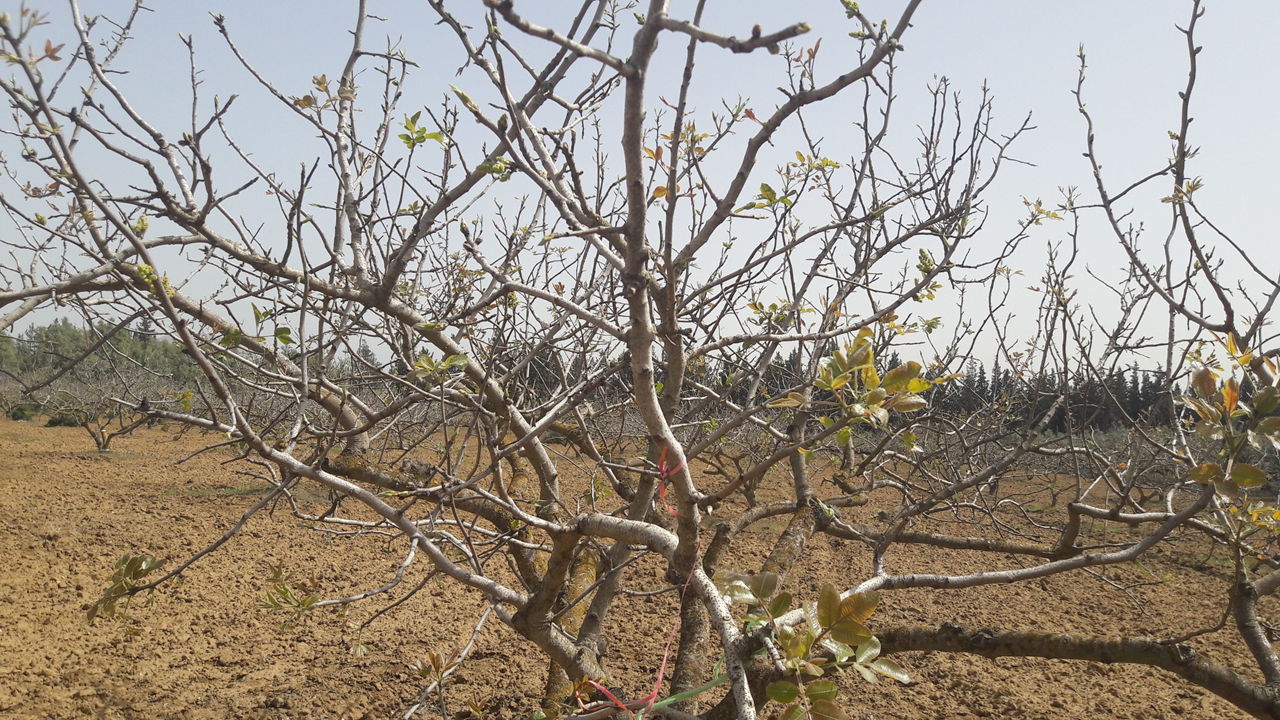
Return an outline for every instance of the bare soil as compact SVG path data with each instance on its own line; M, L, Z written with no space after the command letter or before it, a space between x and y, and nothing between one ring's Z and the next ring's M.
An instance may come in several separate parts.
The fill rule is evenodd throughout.
M264 482L235 472L230 449L174 463L212 439L148 429L116 440L112 453L98 454L82 429L0 421L0 718L399 718L427 683L407 667L431 651L461 648L485 606L481 596L437 580L358 634L352 628L389 603L386 594L344 613L328 609L312 612L290 628L262 608L274 563L319 586L319 596L340 597L385 583L401 560L404 543L380 536L338 537L305 527L283 506L253 518L242 533L150 598L134 602L136 636L119 620L86 621L85 609L101 594L116 560L126 553L148 553L178 562L225 533L262 494ZM915 653L896 657L914 680L909 686L844 678L841 703L858 720L969 718L1245 718L1243 712L1161 670L1133 666ZM1165 636L1216 624L1222 612L1229 577L1198 540L1159 546L1138 565L1107 569L1106 580L1080 573L1028 584L949 591L905 591L886 594L871 625L958 623L970 627ZM464 718L467 699L478 699L493 718L527 717L536 707L546 672L525 641L492 617L448 691L449 710ZM607 662L622 688L641 697L653 681L677 598L669 594L623 598L616 612L634 632L614 638ZM799 598L815 598L824 579L852 585L868 570L865 549L816 536L803 566L795 570L787 587ZM892 570L964 572L992 566L1015 567L1016 558L924 550L894 556ZM1224 631L1194 640L1198 654L1256 677L1240 642ZM771 519L745 533L728 565L756 568L784 523ZM628 569L627 587L643 590L663 588L663 566L648 556ZM389 597L400 599L427 574L420 559ZM1280 614L1270 599L1260 608L1268 620ZM881 509L874 505L853 511L864 516ZM1132 530L1112 525L1112 537ZM362 642L368 654L351 653Z

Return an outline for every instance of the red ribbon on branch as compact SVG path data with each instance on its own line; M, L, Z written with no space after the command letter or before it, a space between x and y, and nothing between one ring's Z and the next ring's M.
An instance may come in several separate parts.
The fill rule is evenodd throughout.
M659 490L660 498L665 506L672 516L678 515L677 510L668 503L665 496L665 489L667 479L685 467L687 459L683 460L679 465L672 469L668 469L666 463L666 457L669 447L664 445L659 463L660 485Z

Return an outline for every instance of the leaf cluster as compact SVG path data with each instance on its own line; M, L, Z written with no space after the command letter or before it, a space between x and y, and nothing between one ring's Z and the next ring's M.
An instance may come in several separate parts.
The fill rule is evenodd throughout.
M163 566L166 561L149 555L126 555L116 562L115 567L103 596L92 604L87 613L87 618L90 623L97 617L116 617L128 621L128 606L131 599L143 582L143 578ZM124 608L120 607L122 600Z
M443 132L428 132L428 128L416 125L422 113L420 111L411 116L406 116L402 126L407 132L397 136L410 150L431 140L447 146L448 142Z
M793 598L789 592L778 592L779 578L775 573L764 572L751 576L735 572L717 575L717 586L727 604L746 604L751 610L743 619L751 626L770 625L773 629L770 640L777 648L787 678L769 684L766 691L769 698L786 706L783 719L840 720L849 717L835 702L839 689L836 683L827 679L814 680L805 678L822 678L829 668L840 674L852 666L867 682L875 682L880 675L905 683L911 680L894 661L879 657L881 644L866 626L879 601L879 592L854 593L844 598L830 582L824 585L817 600L803 605L804 621L795 625L778 625L778 620L791 609Z
M467 358L462 355L450 355L442 360L438 361L425 354L420 354L418 359L414 364L414 369L409 372L407 377L411 380L430 379L438 379L444 377L453 372L459 372L465 369L467 364Z
M1228 334L1224 346L1233 366L1244 370L1244 376L1255 388L1247 402L1242 395L1242 388L1233 371L1222 380L1225 373L1214 359L1205 360L1195 353L1203 365L1192 375L1189 385L1192 394L1178 397L1177 402L1193 411L1196 417L1194 428L1196 435L1216 444L1216 461L1197 464L1188 471L1188 479L1203 484L1212 484L1223 503L1203 512L1203 521L1221 532L1228 542L1239 551L1238 560L1250 567L1267 558L1263 550L1276 541L1280 523L1280 510L1269 504L1248 500L1248 490L1265 486L1270 477L1261 467L1240 460L1247 449L1261 450L1265 441L1280 450L1280 417L1271 414L1280 407L1280 389L1273 383L1264 383L1252 369L1256 355L1238 346L1233 335ZM1275 365L1264 356L1261 362L1271 370L1270 377L1277 377Z
M443 684L447 674L455 669L460 663L460 656L458 651L454 650L447 653L443 653L430 649L425 660L417 660L407 666L416 673L421 676Z
M1252 464L1241 462L1240 457L1247 447L1260 448L1264 440L1280 450L1280 417L1271 415L1280 405L1280 389L1271 384L1263 384L1254 392L1250 403L1242 400L1240 383L1233 374L1219 385L1220 371L1206 363L1192 375L1190 386L1193 394L1177 397L1177 402L1192 410L1198 419L1193 428L1199 437L1216 442L1218 462L1201 463L1188 472L1189 479L1202 483L1213 483L1222 495L1234 499L1242 489L1261 487L1266 484L1268 477L1265 471ZM1238 366L1247 368L1254 355L1237 347L1233 336L1228 335L1226 349Z
M325 74L312 77L314 91L300 97L291 97L290 100L294 106L302 110L314 109L318 111L326 109L334 109L342 101L353 101L355 97L355 92L353 87L346 85L340 86L335 94L331 89L330 82Z
M8 12L0 13L0 26L6 34L12 34L15 38L14 46L23 44L36 28L48 24L48 15L26 7L24 2L20 7L17 26L15 28L13 18ZM32 48L27 48L27 62L33 68L46 59L55 62L62 60L59 53L65 45L61 44L54 46L51 40L45 40L43 51L39 54ZM19 64L23 62L22 58L11 53L0 53L0 57L10 64Z
M269 575L268 580L272 585L268 590L266 600L258 606L271 614L286 612L290 616L279 626L282 630L287 629L312 609L320 599L317 593L320 586L320 580L313 574L309 581L295 582L293 574L285 571L283 561L273 564L268 564Z
M769 407L797 407L806 406L835 408L851 424L868 423L874 427L884 427L889 421L889 411L908 413L919 411L929 404L920 394L955 377L947 376L931 380L920 377L924 367L920 363L912 361L897 366L881 377L875 368L875 355L872 345L873 331L864 327L854 342L843 350L836 350L820 369L818 377L814 382L815 387L830 394L831 400L809 401L797 391L768 402ZM836 440L843 444L850 442L847 427L841 430ZM824 416L823 424L830 428L837 420Z

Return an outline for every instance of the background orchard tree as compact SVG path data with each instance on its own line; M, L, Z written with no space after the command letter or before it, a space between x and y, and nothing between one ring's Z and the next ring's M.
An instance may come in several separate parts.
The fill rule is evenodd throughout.
M46 325L33 325L17 336L0 339L0 389L6 412L14 420L30 420L39 412L49 416L48 426L84 427L99 451L108 452L112 438L127 434L151 420L147 415L117 401L121 397L137 404L149 398L162 405L189 407L194 396L190 388L198 374L176 344L156 339L156 329L146 321L129 326L136 315L112 324L86 322L78 328L65 318Z
M228 534L186 561L125 560L96 609L162 586L279 500L313 527L396 537L405 556L386 584L344 598L323 598L280 575L267 606L288 616L384 598L421 554L437 573L485 598L485 613L509 627L548 663L543 712L602 718L619 712L754 719L768 702L784 703L786 717L844 718L832 670L907 680L910 671L886 656L917 650L1139 663L1176 673L1258 716L1279 717L1280 665L1257 613L1257 598L1275 593L1274 508L1248 498L1266 479L1263 440L1276 441L1276 375L1266 318L1280 285L1241 250L1263 296L1226 285L1205 239L1187 142L1199 3L1186 30L1192 68L1172 162L1141 182L1170 182L1174 229L1155 263L1098 170L1097 203L1027 201L1027 217L1009 238L984 229L984 194L1024 125L994 127L989 96L960 104L944 79L932 87L933 115L903 120L919 129L915 156L895 155L885 140L896 114L893 66L919 2L884 22L845 0L847 27L826 29L856 38L857 56L828 58L808 23L705 28L702 2L677 8L590 0L544 26L510 2L426 2L414 22L439 22L457 37L450 63L467 71L426 106L407 107L406 92L428 73L398 47L371 44L367 3L359 1L345 65L303 90L277 87L236 42L235 17L213 20L244 72L293 114L291 132L315 135L314 153L290 176L255 161L256 131L237 133L237 100L201 97L193 40L190 126L153 126L117 87L115 63L143 6L117 19L89 16L72 0L68 27L51 27L30 7L0 17L10 75L0 81L15 114L6 134L8 244L0 330L52 304L74 309L92 330L66 372L98 362L119 371L133 356L108 347L136 319L169 338L199 372L182 388L130 384L111 398L119 412L176 422L243 448L246 467L272 485ZM879 628L871 622L876 605L904 587L946 590L1088 572L1136 560L1159 543L1196 533L1229 548L1237 568L1217 628L1174 628L1167 637L1103 637L961 627ZM606 648L649 633L613 612L637 558L659 554L680 607L652 694L637 700L611 689ZM1133 266L1100 313L1076 304L1080 214L1102 209ZM780 55L779 102L691 98L696 72L753 51ZM1015 248L1044 226L1068 235L1049 255L1035 329L1021 338L1009 334ZM852 542L868 559L862 578L790 578L816 532ZM1257 661L1262 682L1195 655L1194 638L1224 629L1229 618ZM918 544L990 557L986 571L955 575L914 572L900 550ZM746 566L733 541L748 525L774 516L787 522L764 562ZM1164 412L1140 413L1124 380L1156 344L1165 355L1146 386ZM425 698L447 713L445 683L467 651L420 662ZM850 123L842 147L812 133L808 120L839 98ZM1070 486L1037 486L1067 501L1060 518L1039 522L1029 509L1030 485L1065 475ZM652 72L659 41L682 46L684 74L670 81ZM1153 307L1168 311L1167 338L1150 340L1145 319ZM989 347L999 348L990 379L964 372ZM295 491L308 483L329 491L329 504L305 503ZM873 497L894 497L893 510L858 514ZM263 192L279 207L268 225L256 214ZM1140 527L1138 535L1106 536L1105 521ZM945 324L938 297L959 309ZM15 375L28 396L41 386Z

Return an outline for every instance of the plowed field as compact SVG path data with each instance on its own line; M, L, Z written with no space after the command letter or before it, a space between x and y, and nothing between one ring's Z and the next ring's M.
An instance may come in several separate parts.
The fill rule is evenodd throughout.
M185 579L133 604L136 635L117 620L85 621L87 605L100 596L116 560L126 553L147 553L177 562L224 534L263 492L263 481L239 473L228 448L174 464L212 439L152 429L115 440L112 453L97 454L84 430L2 420L0 432L0 716L19 718L400 718L427 684L407 667L433 649L446 650L464 645L484 606L481 597L437 580L358 634L351 628L388 603L386 594L348 611L317 610L290 627L262 608L274 565L317 586L322 597L340 597L385 583L402 559L403 543L378 536L336 536L305 527L283 505L253 518L242 533L185 572ZM915 680L910 686L847 680L841 703L858 720L992 717L1073 719L1243 718L1231 705L1158 670L1143 667L916 653L896 657ZM1191 541L1158 547L1140 566L1110 568L1103 579L1081 573L1034 583L946 592L910 591L885 594L873 626L954 622L967 626L1163 636L1218 622L1229 578L1218 560L1206 557L1207 546ZM546 668L515 633L492 617L448 691L450 711L465 718L467 700L476 698L493 718L527 717L536 707ZM655 673L676 599L670 594L622 598L617 617L643 631L614 639L607 661L623 688L639 697ZM852 544L815 537L810 554L789 588L799 597L816 597L821 578L855 582L867 571L866 551ZM992 557L924 551L896 556L896 568L957 573L992 564ZM1242 645L1225 631L1193 640L1198 654L1255 676ZM733 562L745 568L760 561L781 524L764 522L745 534ZM628 570L627 586L642 590L662 587L662 566L649 556ZM426 574L420 558L391 597L400 598ZM1270 598L1260 609L1273 622L1280 613ZM1001 557L994 564L1011 568L1019 561ZM301 498L316 505L327 497ZM368 654L351 652L362 642Z

